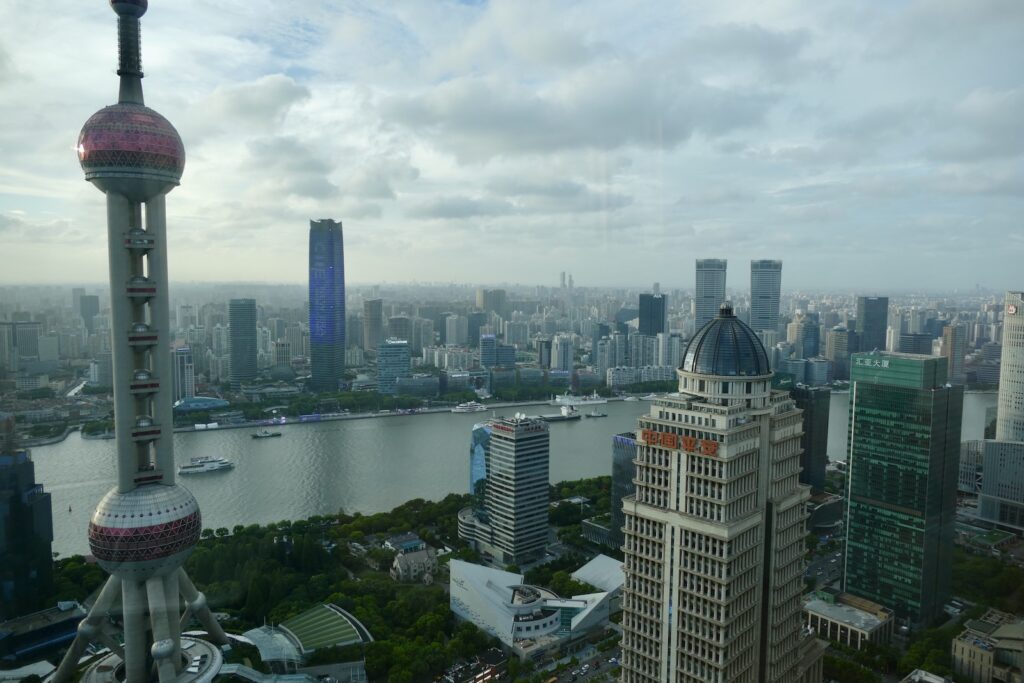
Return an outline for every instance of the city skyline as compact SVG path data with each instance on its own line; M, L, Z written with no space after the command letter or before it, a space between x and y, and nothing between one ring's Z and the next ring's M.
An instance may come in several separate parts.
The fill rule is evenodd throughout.
M158 7L169 27L202 23L209 34L201 43L173 30L149 44L149 66L167 73L168 87L157 104L179 126L192 154L171 240L171 280L304 279L303 230L308 219L331 214L346 222L352 258L349 280L438 281L459 261L466 280L551 281L571 252L576 283L615 285L618 271L642 271L669 286L689 280L670 259L654 264L644 249L622 250L625 243L682 254L728 250L734 263L769 257L786 262L788 288L820 283L855 288L868 274L878 287L944 287L1010 289L1024 242L1018 223L1021 147L1013 133L1022 103L1021 52L1012 48L1024 18L1016 4L954 2L881 9L803 6L654 7L640 13L613 5L536 7L501 3L394 7L372 11L348 5L308 8L301 18L279 7L219 8L184 3ZM0 176L0 247L11 256L4 282L92 279L106 257L94 234L104 218L67 164L79 119L74 103L96 91L109 72L100 64L74 62L74 54L113 51L99 43L104 7L71 6L45 37L29 28L43 20L32 5L0 10L0 74L6 165ZM500 240L518 270L499 272L471 256L482 240ZM969 28L977 40L959 41L952 26ZM530 18L538 10L550 18L540 30ZM984 261L983 276L963 264ZM51 40L77 49L54 53Z

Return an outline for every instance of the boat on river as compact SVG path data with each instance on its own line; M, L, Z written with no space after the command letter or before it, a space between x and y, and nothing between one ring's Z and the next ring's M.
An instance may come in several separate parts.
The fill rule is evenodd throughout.
M231 469L234 467L234 463L223 458L205 456L191 458L190 463L179 467L178 472L179 475L186 475L199 474Z

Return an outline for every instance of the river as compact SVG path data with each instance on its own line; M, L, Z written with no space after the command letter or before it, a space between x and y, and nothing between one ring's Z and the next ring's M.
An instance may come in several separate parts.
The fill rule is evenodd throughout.
M233 470L185 478L183 483L194 493L203 511L204 525L211 528L294 519L339 511L371 513L389 510L412 498L436 499L468 489L468 457L471 427L491 413L460 414L438 413L281 426L282 438L252 440L253 429L174 434L176 457L179 465L198 455L225 457L237 463ZM33 449L37 480L52 494L54 525L53 551L63 556L88 552L86 532L91 511L115 480L115 448L112 440L84 440L76 433L61 443ZM551 482L611 474L611 436L635 428L637 416L649 408L648 402L612 402L597 408L609 417L551 424ZM832 394L829 430L829 456L836 459L845 451L848 394ZM963 438L981 438L986 407L995 403L995 393L966 395ZM518 408L530 414L557 411L545 405ZM513 414L511 407L498 414Z

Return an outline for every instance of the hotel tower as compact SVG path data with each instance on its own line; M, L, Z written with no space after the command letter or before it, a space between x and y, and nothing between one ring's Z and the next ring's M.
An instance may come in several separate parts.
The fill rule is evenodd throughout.
M820 682L823 645L801 627L807 485L799 484L802 415L787 391L773 391L767 353L751 328L736 318L728 302L690 341L679 371L679 392L655 399L649 414L638 418L635 494L624 499L624 572L622 661L623 683L781 683Z

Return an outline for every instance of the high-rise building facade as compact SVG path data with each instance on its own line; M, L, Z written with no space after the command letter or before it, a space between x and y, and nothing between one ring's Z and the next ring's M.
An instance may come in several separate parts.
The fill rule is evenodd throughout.
M964 362L966 353L967 329L965 325L956 324L943 326L942 354L947 360L949 378L951 382L960 384L964 383Z
M574 344L571 336L559 334L555 336L552 343L551 361L550 367L554 370L564 370L569 371L573 370L574 364Z
M899 335L897 351L901 353L921 355L931 355L933 338L930 334L922 333L903 333Z
M491 427L489 423L479 423L474 425L471 433L470 456L470 465L469 494L476 494L480 481L486 481L487 473L487 453L489 446Z
M396 339L387 339L378 347L377 364L378 392L382 394L395 394L397 390L397 379L411 376L411 357L408 341Z
M750 327L756 331L769 330L776 330L779 324L782 266L782 261L776 260L751 260L750 292Z
M478 441L482 442L486 476L486 490L483 509L465 508L458 513L458 533L491 562L498 565L519 564L538 559L544 555L548 535L549 477L549 435L547 423L517 414L510 418L496 418L487 423L488 435L478 434L479 425L475 426L471 456L471 472L477 471Z
M364 351L375 351L384 339L384 328L383 305L382 299L370 299L363 302L363 345Z
M835 326L826 334L826 346L825 357L833 363L833 375L836 380L849 380L851 354L858 350L858 340L857 333L843 326Z
M187 347L172 350L173 396L174 402L195 396L195 367L193 354L191 349Z
M635 492L634 480L636 471L635 461L637 448L636 438L634 432L625 432L612 437L612 475L610 537L613 547L621 548L624 542L623 528L624 523L623 500Z
M146 0L115 0L109 4L118 16L119 101L98 111L83 125L76 148L85 178L105 194L107 224L115 426L116 484L100 501L91 518L88 531L89 547L100 566L110 574L51 680L60 683L78 679L177 682L214 680L222 661L220 646L227 645L227 637L210 611L205 596L198 592L182 566L201 537L202 521L198 502L188 490L177 484L173 442L171 327L168 291L166 194L179 184L186 158L181 138L167 119L143 104L139 19L147 10ZM90 660L91 671L76 671L90 641L107 646L106 652ZM181 635L195 616L208 634L202 639ZM122 627L114 632L112 614L120 613ZM255 370L255 332L253 328L253 366Z
M498 344L495 335L491 334L481 334L479 343L480 365L485 368L491 368L497 366L497 350Z
M888 297L874 297L858 296L857 301L856 324L860 350L867 352L886 349L888 321Z
M34 465L28 452L17 448L0 433L0 622L42 608L51 588L53 558L50 552L53 532L50 494L34 478ZM8 432L13 437L13 423Z
M309 333L311 378L310 387L315 391L337 391L344 372L346 323L343 236L341 223L330 219L310 220L309 241Z
M964 388L947 385L946 359L898 353L856 353L852 359L848 448L848 496L844 591L890 607L896 615L914 625L926 625L940 615L949 595Z
M753 330L736 318L730 306L724 303L716 317L690 340L679 373L679 393L659 397L638 421L635 494L624 501L625 516L622 663L623 683L720 683L729 682L790 683L822 680L819 643L802 631L801 604L807 488L799 483L802 414L786 391L772 391L768 356Z
M668 315L667 296L660 294L651 294L641 293L639 299L638 330L640 334L650 336L668 332Z
M1024 441L1024 292L1011 292L1006 293L1004 308L1002 346L997 409L996 439L1002 441Z
M96 333L94 319L99 312L99 297L96 295L87 295L83 294L79 299L79 306L78 311L88 334Z
M699 331L702 326L716 317L721 305L726 299L726 277L727 261L723 259L697 259L696 264L696 276L694 305L695 319L694 332Z
M469 327L469 319L465 316L453 314L446 317L445 322L445 344L449 346L466 346L468 343Z
M825 387L799 385L790 390L798 408L803 411L803 434L800 441L802 452L800 458L801 472L799 481L811 487L812 493L821 493L824 489L826 476L829 414L830 410L831 390Z
M258 364L257 315L255 299L230 299L228 310L229 324L230 382L232 389L236 390L244 383L252 382L256 377Z
M548 537L549 477L549 433L547 423L521 416L510 418L501 418L490 421L491 434L487 451L487 482L486 507L490 524L493 530L493 545L503 553L503 561L507 564L519 564L543 556Z

